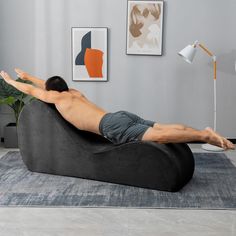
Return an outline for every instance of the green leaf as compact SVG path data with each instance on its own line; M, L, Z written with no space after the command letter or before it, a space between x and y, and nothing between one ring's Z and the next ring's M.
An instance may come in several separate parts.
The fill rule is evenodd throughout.
M16 99L15 98L10 96L11 97L3 98L5 99L0 99L0 105L4 105L2 104L12 106L16 101Z
M23 93L12 86L6 83L4 80L0 79L0 98L5 98L11 96L21 100L23 98L28 96L28 95ZM19 78L15 80L18 82L30 84L32 83L23 80Z
M25 104L32 100L32 97L25 94L15 88L7 83L2 79L0 79L0 105L5 104L10 106L14 111L16 119L17 119L20 112ZM19 78L15 81L23 83L32 84L31 82L23 80Z

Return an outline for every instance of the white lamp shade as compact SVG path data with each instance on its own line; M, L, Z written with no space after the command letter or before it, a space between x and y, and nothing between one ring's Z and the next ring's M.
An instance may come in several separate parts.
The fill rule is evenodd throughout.
M196 53L196 49L197 51L196 47L194 47L193 45L189 45L186 47L177 54L179 55L187 62L191 64L193 60Z

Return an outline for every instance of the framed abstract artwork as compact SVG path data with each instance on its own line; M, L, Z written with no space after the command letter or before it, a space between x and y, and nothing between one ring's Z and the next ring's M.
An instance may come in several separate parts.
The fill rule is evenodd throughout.
M128 0L127 15L127 28L126 51L127 54L150 55L162 55L162 44L163 22L163 1L136 1Z
M71 35L72 41L72 71L73 81L107 81L107 34L108 30L107 28L91 27L87 28L83 27L72 27L72 37Z

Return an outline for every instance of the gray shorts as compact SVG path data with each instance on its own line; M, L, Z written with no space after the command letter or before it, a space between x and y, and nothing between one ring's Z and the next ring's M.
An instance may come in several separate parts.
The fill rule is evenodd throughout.
M107 138L109 140L113 143L116 144L120 144L134 141L141 140L143 135L148 128L153 126L156 123L153 121L145 120L134 114L126 111L117 111L119 112L105 114L101 120L99 126L99 130L103 137Z

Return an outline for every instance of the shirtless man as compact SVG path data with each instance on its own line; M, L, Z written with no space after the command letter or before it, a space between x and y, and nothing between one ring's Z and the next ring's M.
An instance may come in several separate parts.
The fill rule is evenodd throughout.
M137 140L150 141L161 143L178 143L196 141L206 142L223 148L224 149L235 149L235 145L225 138L215 132L210 127L203 130L198 130L178 124L161 124L151 121L145 120L132 113L124 111L119 111L114 113L110 113L92 103L80 92L74 89L69 89L65 81L61 77L57 76L52 77L45 81L31 75L19 69L14 69L19 77L24 80L31 81L33 85L18 82L14 80L5 72L1 71L0 75L6 82L22 92L35 97L43 102L55 104L56 108L65 119L79 129L92 132L103 136L116 144L120 144Z

